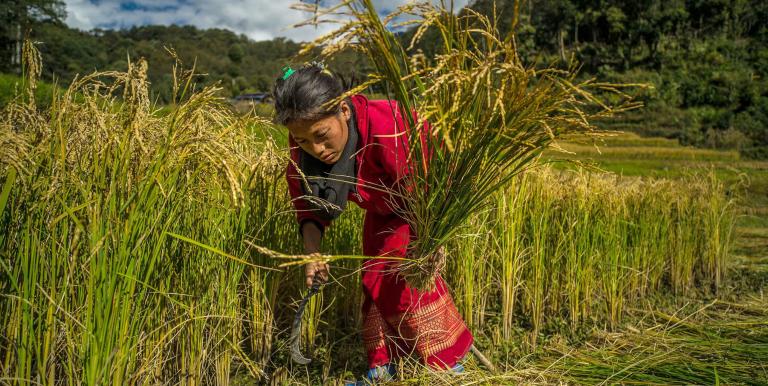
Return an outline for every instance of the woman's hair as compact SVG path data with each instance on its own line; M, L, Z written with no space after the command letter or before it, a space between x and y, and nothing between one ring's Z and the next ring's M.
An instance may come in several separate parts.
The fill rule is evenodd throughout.
M311 63L298 68L284 80L284 74L275 81L273 92L275 115L275 122L284 125L295 120L317 120L337 113L341 110L339 104L329 105L329 102L340 97L344 91L342 83L320 63Z

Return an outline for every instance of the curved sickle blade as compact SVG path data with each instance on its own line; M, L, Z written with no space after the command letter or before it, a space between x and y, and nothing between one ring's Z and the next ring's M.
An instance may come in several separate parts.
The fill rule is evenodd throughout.
M299 304L293 323L290 338L290 347L291 357L294 362L303 365L310 363L311 359L303 356L300 349L301 327L302 318L306 305L312 296L318 293L321 285L318 275L316 274L313 278L313 283L308 292L302 299Z

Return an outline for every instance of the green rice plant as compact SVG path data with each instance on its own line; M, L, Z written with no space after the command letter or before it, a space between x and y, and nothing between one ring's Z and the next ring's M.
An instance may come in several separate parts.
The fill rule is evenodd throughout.
M595 241L589 229L593 226L594 207L596 203L591 196L596 193L589 189L589 182L582 178L581 183L572 185L572 199L568 201L568 209L572 212L573 222L561 228L561 237L567 241L564 248L564 275L562 280L565 287L564 291L567 295L567 308L571 326L575 327L582 322L585 316L589 314L589 305L593 295L594 281L595 276L594 255L596 249Z
M97 73L75 80L68 90L54 95L50 110L38 111L31 96L22 103L10 103L0 119L0 126L14 144L1 165L3 180L0 247L2 259L2 378L21 382L38 379L48 383L118 384L139 383L190 375L201 382L214 376L225 384L240 335L237 289L243 267L229 259L211 259L212 253L195 249L196 255L168 238L169 232L185 233L226 250L242 244L244 211L235 210L243 201L243 185L251 177L250 165L255 165L255 148L238 121L230 117L213 87L192 93L192 72L179 76L174 96L178 104L171 115L152 115L146 79L146 63L140 60L125 73ZM209 287L200 288L200 272L211 266L216 274ZM27 43L29 69L40 67L33 47ZM200 326L193 334L184 335L190 326ZM186 284L189 293L179 293L177 289ZM249 358L239 355L242 362L249 363Z
M530 255L529 264L526 265L524 287L523 310L528 316L532 325L531 336L531 344L534 348L544 320L549 292L554 283L550 278L557 272L549 269L550 264L559 258L555 253L555 248L559 240L552 235L557 234L557 222L552 220L556 219L558 208L556 207L558 200L553 196L558 194L554 187L546 184L536 184L527 191L530 193L524 210L529 214L525 226L525 239Z
M701 277L710 279L714 291L718 290L721 286L726 269L726 263L731 246L735 224L735 203L723 195L709 195L705 193L697 197L703 201L702 205L708 209L704 214L702 238L705 244L700 252L701 260L699 273ZM723 182L717 179L714 172L710 170L708 186L718 191L724 191ZM706 187L701 190L706 192Z
M693 273L691 269L696 257L692 238L696 236L686 230L692 229L696 229L696 218L691 215L690 211L696 210L693 204L693 198L689 196L683 196L677 197L675 201L674 210L679 211L680 215L676 216L673 234L675 248L670 256L669 262L670 266L670 280L676 293L680 293L690 288L693 283Z
M522 284L522 273L527 261L527 252L523 247L522 235L525 213L522 207L528 187L526 179L520 178L517 185L500 193L496 213L496 220L493 225L492 234L496 249L494 265L498 270L498 281L500 285L501 297L501 305L502 335L505 340L511 339L514 320L514 313Z
M402 272L417 288L429 287L433 277L444 263L433 257L438 248L456 236L471 215L487 205L493 193L503 188L513 177L532 164L539 154L558 136L571 132L595 132L592 121L638 105L617 89L622 86L598 83L591 80L576 82L576 67L563 70L552 68L538 69L520 60L513 35L505 39L498 35L493 20L469 10L463 16L456 16L449 10L424 4L406 6L381 21L370 0L343 2L351 21L305 48L304 53L323 44L323 53L329 56L350 45L366 54L377 70L365 85L378 84L395 100L406 125L398 140L409 146L407 171L400 185L394 188L392 204L410 224L415 236L409 248L414 260L403 263ZM418 39L430 27L441 37L433 63L410 61L406 51L387 27L388 22L402 14L414 15L420 24L414 39ZM595 91L612 92L619 97L615 107L593 95ZM422 128L424 120L430 123L430 129Z
M507 237L514 236L514 240L503 239L504 233L494 235L496 244L514 246L501 252L520 258L520 264L511 258L494 262L492 269L502 273L523 269L512 277L522 291L515 292L515 302L522 301L520 308L502 312L503 319L519 316L530 322L533 333L538 331L552 317L564 317L574 329L589 320L603 320L615 328L620 323L625 306L644 299L647 295L668 289L683 294L692 294L715 285L719 271L708 268L706 251L713 235L719 236L715 245L728 244L732 237L732 222L735 216L721 186L707 179L693 178L682 183L666 180L648 180L594 175L589 173L556 172L552 170L543 169L520 176L514 188L496 199L497 208L503 208L510 199L518 200L517 219L499 225ZM708 229L700 235L673 227L674 223L698 222L697 229ZM682 258L676 255L681 250L701 251ZM719 264L724 264L726 254L718 256ZM523 268L504 268L506 262ZM501 289L499 295L503 299L509 291ZM677 200L686 200L687 204L680 206ZM510 232L517 227L523 224L518 232ZM503 284L507 273L498 280Z
M285 199L287 192L283 182L284 165L282 158L275 156L280 153L267 130L270 126L255 126L255 130L263 130L255 135L263 139L260 144L265 151L260 155L259 162L253 166L254 176L250 181L247 205L255 211L248 216L249 237L246 242L283 250L296 250L299 244L293 229L284 225L294 218L289 209L289 204ZM281 282L286 280L286 273L278 271L269 271L248 267L245 288L248 294L245 299L249 328L250 351L261 366L266 367L270 356L276 332L276 309L278 305ZM251 259L256 265L271 267L275 266L275 261L262 254L254 251Z
M673 219L671 208L667 205L659 205L668 202L672 202L671 191L668 185L661 181L655 183L651 182L643 189L637 187L632 190L634 199L629 204L628 209L629 213L636 213L638 218L634 225L638 235L633 238L632 254L634 266L638 273L630 276L631 282L630 287L636 289L629 294L634 298L640 298L659 289L666 265L666 260L657 258L666 254L665 246L669 239L671 223Z
M303 336L307 352L313 353L316 347L320 345L319 339L320 337L320 332L319 327L322 322L321 317L322 319L324 308L324 297L322 291L316 295L307 303L303 317L304 319L302 323L302 338Z
M484 326L486 305L490 296L491 284L494 280L493 265L491 258L493 254L490 230L487 225L491 221L489 213L481 213L471 219L465 232L449 245L451 255L457 257L451 261L447 262L445 270L452 283L452 293L456 294L454 299L462 314L464 320L470 328Z
M611 200L606 204L606 209L610 208L600 224L606 231L601 233L601 261L601 265L598 269L599 279L603 286L603 294L605 302L606 312L612 328L616 326L621 316L624 303L624 296L628 283L629 271L627 263L628 259L624 235L626 224L627 213L625 212L624 203L618 200Z
M361 322L362 297L362 285L360 272L361 266L361 259L344 259L335 263L332 269L334 277L334 285L337 289L337 294L343 294L343 300L336 299L333 304L335 310L333 319L341 331L331 330L328 339L342 338L351 331L357 330ZM361 225L364 220L364 211L358 207L350 208L335 221L328 231L323 242L328 253L335 254L362 255L362 238Z

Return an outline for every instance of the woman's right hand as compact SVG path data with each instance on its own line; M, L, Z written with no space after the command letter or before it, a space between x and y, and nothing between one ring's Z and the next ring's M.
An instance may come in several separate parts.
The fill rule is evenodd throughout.
M315 223L311 221L307 221L303 223L302 228L303 241L305 253L313 257L318 257L322 254L319 253L321 241L322 233ZM321 282L327 282L329 275L329 267L327 263L323 262L310 262L305 265L305 278L307 287L311 287L314 275L317 273Z
M310 262L305 265L305 275L306 283L307 287L311 287L313 283L313 278L317 273L321 282L323 283L327 282L329 275L330 268L328 264L324 262ZM320 255L318 253L311 255Z

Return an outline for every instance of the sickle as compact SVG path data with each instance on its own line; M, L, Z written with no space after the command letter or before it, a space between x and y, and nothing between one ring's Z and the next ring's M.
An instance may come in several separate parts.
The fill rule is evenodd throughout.
M303 356L300 349L301 327L302 318L306 305L312 296L318 293L321 286L321 281L318 273L315 273L313 277L312 284L307 294L301 299L292 325L292 329L290 337L290 347L291 357L294 362L303 365L310 363L311 359Z

